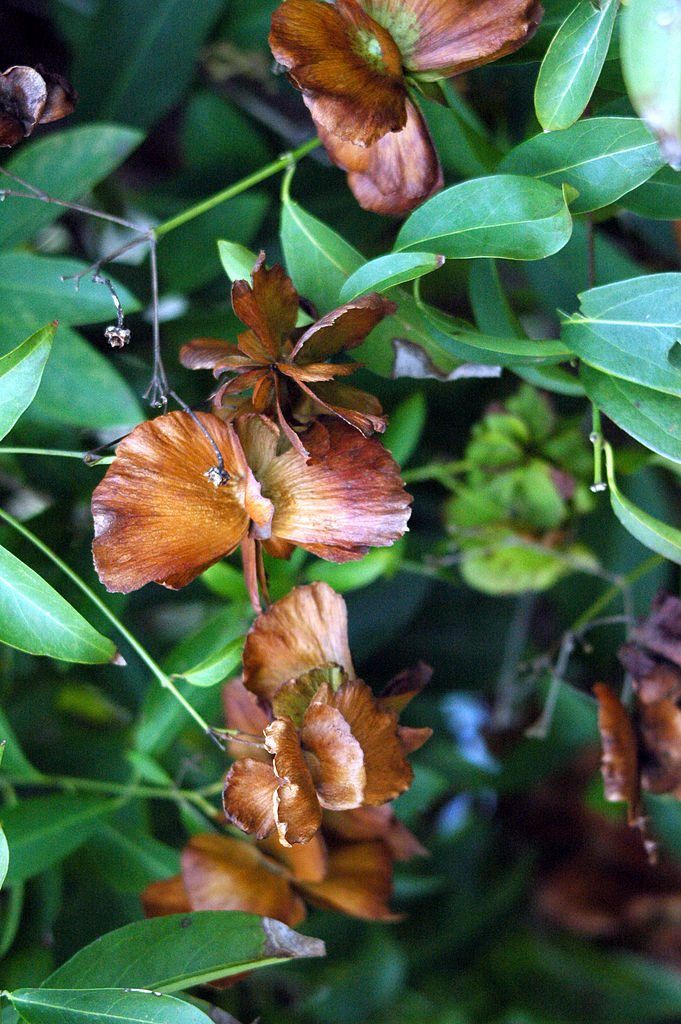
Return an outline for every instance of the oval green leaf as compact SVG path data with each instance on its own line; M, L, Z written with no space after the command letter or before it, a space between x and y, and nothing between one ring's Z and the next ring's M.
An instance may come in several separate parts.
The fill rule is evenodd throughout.
M41 989L21 989L9 994L12 1004L27 1024L209 1024L210 1018L194 1005L179 999L149 991L134 991L129 989L53 990Z
M51 989L60 989L116 986L150 988L167 994L220 978L301 957L325 956L324 942L298 934L280 922L246 913L225 911L202 911L167 916L138 921L106 934L81 950L51 975L44 984Z
M580 121L564 131L547 133L535 136L510 152L498 168L501 172L530 175L558 187L568 184L579 193L570 203L572 213L585 213L608 206L649 179L664 164L658 143L639 118L599 117Z
M236 669L240 663L244 640L241 636L226 643L224 647L210 656L188 671L183 673L179 676L194 686L205 687L213 686L227 679Z
M593 367L630 381L674 395L681 395L681 368L675 360L681 331L681 273L651 275L618 282L588 291L579 295L581 312L563 323L562 338L568 348Z
M71 79L77 83L80 96L79 117L90 120L113 120L143 128L149 127L180 101L194 76L199 52L208 33L225 8L224 0L203 0L192 9L192 17L187 18L187 7L177 0L146 0L144 8L140 8L139 0L116 0L115 7L104 4L93 5L81 19L84 25L75 48Z
M529 177L502 174L467 181L438 193L411 214L401 228L395 246L396 251L429 249L454 259L496 257L524 261L542 259L558 251L569 241L572 230L572 221L563 193L550 185Z
M357 297L373 291L382 292L399 285L419 278L433 272L444 264L445 260L444 256L423 252L389 254L368 262L351 274L341 289L340 298L341 302L348 302Z
M27 653L47 656L65 661L88 664L101 664L111 662L116 656L115 645L91 626L75 609L33 570L4 548L0 547L0 641Z
M632 105L659 139L665 159L677 170L681 169L681 10L676 0L629 0L623 11L621 30L621 55L622 69Z
M14 885L33 877L60 861L84 843L101 818L115 809L117 805L114 801L79 795L56 795L26 799L11 807L2 809L2 823L12 855L7 874L7 885Z
M384 577L388 578L398 571L404 555L404 543L398 542L391 547L372 551L361 559L353 563L336 564L316 559L306 570L304 576L306 582L319 581L327 583L339 593L347 593L367 586Z
M9 848L5 834L1 826L0 829L0 889L4 883L8 871L9 863Z
M382 438L382 443L391 453L396 462L402 467L407 464L415 452L420 442L426 424L427 414L427 404L424 396L421 392L417 391L391 411L388 426Z
M476 322L481 331L497 336L528 338L507 299L494 261L478 260L471 264L469 282L469 294ZM556 393L580 397L585 393L578 379L561 366L551 365L519 366L515 365L514 373L536 386Z
M0 825L0 889L4 883L5 878L7 874L9 863L9 849L5 834ZM6 741L4 738L0 743L0 765L2 762L6 745Z
M496 337L480 333L445 313L420 302L420 307L434 336L457 358L489 365L514 366L559 363L570 359L570 351L558 340L535 340L513 337Z
M590 100L600 76L610 43L620 0L602 0L597 4L587 0L580 1L555 34L542 62L535 90L535 110L541 126L547 131L567 129L580 118Z
M606 443L605 450L607 475L612 509L616 516L627 531L646 547L660 555L676 563L681 565L681 531L664 523L638 507L621 493L618 487L615 476L614 458L611 446Z
M650 219L671 220L681 219L681 173L669 167L664 167L651 179L629 194L623 199L622 204L626 209L639 215Z
M52 323L34 333L16 348L0 359L0 438L4 437L11 429L32 401L39 387L45 366L50 353L56 330L56 324Z
M313 302L321 313L330 312L341 304L340 292L348 277L366 264L366 258L340 235L294 201L288 200L282 205L281 240L287 268L299 292ZM397 312L383 320L371 333L368 339L353 352L356 358L377 374L389 377L393 375L396 356L394 342L398 339L407 341L427 353L441 371L448 374L461 364L434 339L412 296L398 287L386 295L398 304Z
M258 257L249 249L241 244L224 240L218 240L217 244L220 259L226 274L231 281L250 279L254 267Z
M668 459L681 464L681 398L635 384L596 370L582 362L580 369L580 375L588 396L612 421L646 447Z
M32 142L24 148L19 149L6 166L9 171L40 189L67 202L79 200L121 164L143 139L142 133L127 127L111 124L91 124L80 127L63 129ZM4 202L0 219L0 246L8 248L29 239L64 213L62 206L9 197Z

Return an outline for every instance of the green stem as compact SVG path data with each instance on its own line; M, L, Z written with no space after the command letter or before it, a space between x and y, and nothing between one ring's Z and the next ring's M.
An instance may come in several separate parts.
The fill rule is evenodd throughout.
M163 687L180 703L206 734L213 738L213 732L203 718L186 699L138 640L130 632L98 596L62 559L22 524L8 513L0 508L0 517L28 540L61 570L85 595L107 619L138 655Z
M75 451L63 450L58 450L24 447L0 447L0 456L5 455L30 455L50 457L72 458L84 461L85 453Z
M590 438L594 448L594 482L592 490L597 491L603 491L606 487L603 478L603 454L604 444L602 431L601 412L595 404L592 404L592 430Z
M624 589L631 586L650 572L664 564L664 558L659 555L654 555L641 563L620 579L594 601L590 607L577 618L570 628L569 633L578 633L589 623L594 619L599 617L612 601L616 599Z
M170 232L221 204L235 197L245 191L291 166L321 144L319 138L313 138L292 151L285 153L269 164L236 183L205 199L177 215L162 223L154 229L154 235L158 240Z
M124 783L67 776L42 776L35 778L17 778L2 775L2 779L15 787L58 789L70 793L99 793L116 796L185 801L193 803L210 816L215 817L217 810L204 799L222 791L223 783L219 782L195 791L143 785L132 782Z

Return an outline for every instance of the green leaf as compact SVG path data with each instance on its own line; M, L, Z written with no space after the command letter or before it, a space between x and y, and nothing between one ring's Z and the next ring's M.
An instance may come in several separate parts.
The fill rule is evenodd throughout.
M622 69L632 105L659 139L665 159L677 170L681 169L681 14L675 0L629 0L623 11L621 30L621 55Z
M64 129L37 140L20 149L7 164L7 170L51 195L67 202L79 201L95 185L115 170L142 141L142 134L132 129L112 124L94 124L81 127ZM9 248L29 239L64 213L63 207L31 200L8 197L3 204L0 220L0 247ZM8 182L7 187L21 189Z
M243 605L234 602L227 606L190 636L184 638L163 662L163 667L167 673L177 675L185 672L224 648L225 643L242 636L248 626L243 611ZM149 755L160 756L187 726L187 714L177 701L169 702L162 688L155 687L148 690L135 732L135 747ZM177 682L178 688L200 714L209 716L220 713L220 698L218 693L211 687L195 688L185 682Z
M298 934L280 922L246 913L222 911L203 911L161 917L135 922L103 936L78 952L48 978L45 984L51 989L97 986L141 987L171 993L220 978L300 957L324 956L324 944L319 940Z
M580 118L593 94L606 58L618 10L619 0L603 0L597 5L588 0L581 0L556 32L541 65L535 92L535 107L538 120L545 131L566 129Z
M47 257L19 252L0 254L0 350L5 351L47 322L55 319L67 325L89 324L116 319L110 293L106 287L94 284L87 274L77 291L73 281L62 281L61 277L76 274L88 267L81 261L59 257ZM134 312L140 307L127 288L114 281L114 285L126 313Z
M237 242L250 243L258 232L268 209L269 199L265 193L252 192L234 198L184 225L162 238L159 244L159 271L162 283L166 288L185 293L195 291L220 276L220 262L215 246L215 239L229 232Z
M9 863L9 848L5 834L0 824L0 889L1 889L7 874ZM0 763L2 762L6 743L4 739L0 743Z
M582 362L580 374L588 396L612 421L642 444L666 458L681 463L681 398L648 388L600 372Z
M99 819L117 807L115 801L79 795L55 795L28 798L11 807L6 807L1 811L3 825L12 854L7 877L7 885L13 885L35 876L63 859L84 843L96 826Z
M578 122L566 130L538 135L512 150L499 166L500 172L530 175L557 187L568 184L579 193L569 204L573 214L589 212L610 205L648 179L664 165L657 141L639 118L615 117L597 117Z
M624 379L672 394L681 395L681 367L672 360L679 347L678 340L681 327L681 273L666 273L646 276L619 282L587 291L579 296L581 312L563 323L562 338L567 347L591 366Z
M236 669L240 663L244 640L242 636L227 642L224 647L207 658L193 668L183 673L179 676L194 686L205 687L213 686L227 679Z
M144 413L134 392L115 367L115 356L105 356L75 331L65 326L60 326L57 331L50 358L47 364L40 389L25 417L32 423L56 423L91 429L116 429L118 433L144 419Z
M532 286L534 302L552 318L556 317L556 309L572 312L576 305L576 295L588 287L588 264L590 248L586 223L580 219L574 222L573 234L569 243L558 253L546 260L524 264L522 270ZM621 247L613 243L604 232L595 227L594 232L595 250L596 280L603 285L646 274L646 269L625 253Z
M388 427L383 436L382 443L391 453L398 464L402 467L407 464L415 452L419 444L426 424L427 410L427 404L424 395L420 392L415 392L395 409L391 411Z
M624 198L622 204L627 209L643 217L652 219L671 220L681 219L681 173L669 167L665 167L652 178Z
M524 593L530 591L540 592L551 588L560 580L571 573L579 570L592 571L597 565L597 561L591 553L581 545L574 545L562 551L528 545L520 538L514 539L510 533L507 537L499 539L498 544L491 543L463 551L460 567L461 575L468 585L487 594L498 596Z
M584 397L584 389L578 378L559 366L533 366L513 367L515 373L524 380L534 386L554 393L571 397Z
M552 340L533 340L524 338L508 337L499 338L480 333L445 313L420 302L420 308L424 315L435 338L451 353L452 357L487 364L507 366L560 363L570 358L570 352L561 342Z
M534 178L502 174L463 182L435 195L410 215L400 230L395 246L395 251L416 250L436 251L454 259L492 257L520 260L541 259L558 251L569 241L572 230L572 221L563 192Z
M122 831L115 825L105 821L99 824L89 838L87 845L81 856L88 859L107 885L122 893L133 893L137 895L151 882L172 877L180 871L180 856L179 851L142 832L131 834Z
M188 180L199 195L209 195L211 190L223 188L226 182L235 181L269 163L276 153L266 141L265 134L257 128L253 120L239 110L238 105L206 88L205 90L191 93L184 109L181 142L185 166L181 181Z
M426 119L439 157L444 170L457 177L465 178L488 174L493 172L502 154L493 145L483 124L457 89L448 82L441 82L440 86L446 94L448 107L420 96L419 105Z
M281 225L281 239L287 268L299 293L309 299L323 313L329 312L340 305L340 292L348 277L367 263L365 258L341 236L301 207L298 203L288 200L283 203ZM398 288L388 292L386 296L398 304L397 312L380 323L365 342L354 351L357 358L371 370L386 377L392 377L395 361L395 340L403 340L417 346L428 354L445 374L458 367L459 361L434 337L411 295Z
M149 991L132 991L128 989L56 990L25 988L17 990L9 994L12 1004L28 1024L185 1024L209 1024L209 1018L198 1007L179 999Z
M33 767L26 757L21 747L13 729L4 711L0 707L0 741L4 744L2 762L4 769L10 773L15 778L27 781L41 778L41 773Z
M77 47L72 79L78 86L80 97L78 112L82 119L111 120L145 128L151 126L181 98L193 76L200 46L223 8L223 0L205 0L194 8L188 18L185 0L146 0L142 18L138 0L108 0L99 6L81 45Z
M112 641L100 634L59 594L34 571L5 549L0 546L0 641L30 654L43 655L65 661L92 664L110 663L116 657L116 649Z
M469 282L470 299L476 322L480 330L494 336L528 338L510 306L503 289L495 262L491 260L477 260L471 264ZM553 365L520 366L516 364L512 367L516 374L535 386L561 394L580 397L585 393L578 379L560 366Z
M681 531L662 522L638 507L621 493L618 487L615 476L613 451L610 445L606 443L605 448L607 474L611 504L616 516L628 532L646 547L675 563L681 564Z
M0 358L0 438L4 437L11 429L32 401L38 389L51 348L57 326L53 323L37 331L11 352Z
M366 263L349 277L342 288L339 297L342 302L348 302L357 297L373 291L382 292L431 273L443 265L446 259L442 256L430 253L417 252L389 254Z
M257 255L243 245L231 241L219 240L217 244L219 256L226 274L231 282L242 279L246 280L250 279L253 269L257 260Z
M326 582L340 594L366 587L382 577L390 577L398 571L404 555L404 544L400 541L390 548L374 550L356 562L340 564L335 564L316 559L306 570L304 575L306 582L319 581Z

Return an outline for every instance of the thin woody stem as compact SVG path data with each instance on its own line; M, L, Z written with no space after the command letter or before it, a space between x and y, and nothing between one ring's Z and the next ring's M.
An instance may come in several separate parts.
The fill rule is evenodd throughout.
M139 227L126 219L75 203L57 198L52 196L4 168L0 166L0 172L23 187L27 189L28 193L7 189L0 189L0 195L4 198L8 197L38 200L45 203L58 206L119 225L138 232Z
M637 581L664 563L664 559L656 554L641 563L624 576L619 578L579 616L563 636L556 661L551 671L551 683L544 707L538 720L524 734L530 738L545 739L549 732L567 667L576 645L590 629L601 626L622 623L626 626L628 632L633 620L631 588ZM605 618L600 618L602 612L618 595L622 595L624 614ZM550 668L550 661L545 661L544 667Z
M152 303L153 372L151 382L145 394L153 408L166 407L170 389L168 379L162 359L158 307L158 277L156 245L158 240L176 229L282 171L295 166L296 162L322 144L318 138L313 138L295 149L283 154L267 165L230 186L192 206L154 228L140 230L138 226L122 218L53 197L3 168L0 171L28 190L24 193L0 189L0 197L13 196L35 200L56 205L123 226L136 232L137 236L76 274L61 280L74 280L78 288L83 277L91 273L97 278L103 265L113 261L143 244L149 243ZM224 474L221 458L218 452L218 472ZM120 322L122 310L117 310Z
M169 384L162 358L160 332L158 275L156 241L155 237L150 237L150 266L152 301L152 331L153 353L153 368L152 379L145 395L149 400L152 407L163 407L167 405L169 390Z
M216 486L221 486L227 483L230 479L229 475L225 469L223 456L217 443L210 432L187 403L173 390L169 388L168 395L188 414L210 443L216 458L216 466L208 471L207 475Z
M84 276L91 274L98 275L103 265L114 261L121 256L146 242L151 244L153 240L151 233L147 231L141 234L136 238L126 243L110 253L90 265L83 270L75 274L62 276L61 280L66 281L75 281L77 291Z
M207 735L224 750L224 745L216 736L213 730L198 713L137 639L87 584L53 551L21 523L8 513L0 508L0 518L27 539L62 571L85 595L107 619L146 665L164 689L168 690Z

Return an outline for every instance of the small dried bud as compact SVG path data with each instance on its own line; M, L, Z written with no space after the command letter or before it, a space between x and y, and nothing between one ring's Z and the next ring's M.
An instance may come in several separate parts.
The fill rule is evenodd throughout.
M107 342L113 348L123 348L130 342L131 336L131 332L129 329L115 325L110 325L105 330L104 334Z

